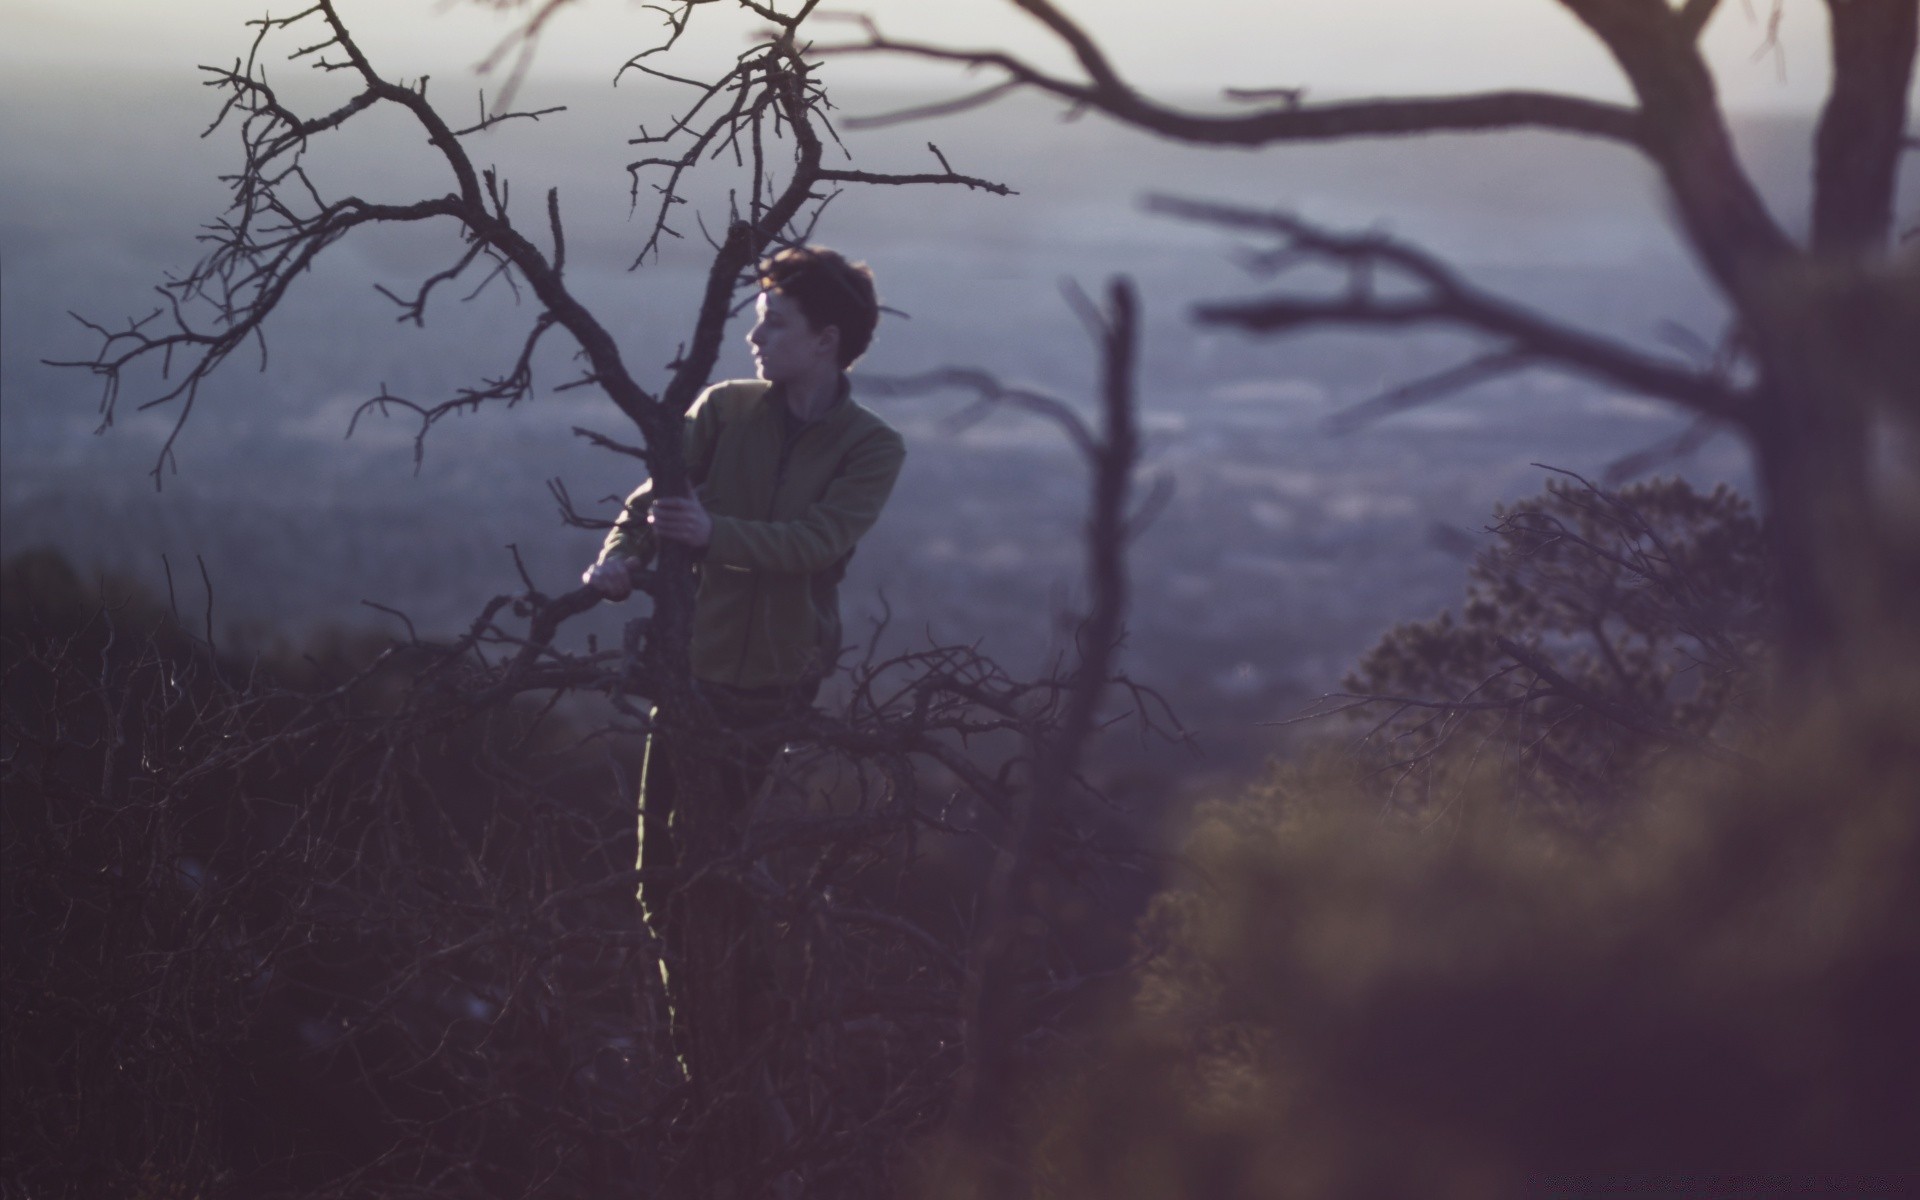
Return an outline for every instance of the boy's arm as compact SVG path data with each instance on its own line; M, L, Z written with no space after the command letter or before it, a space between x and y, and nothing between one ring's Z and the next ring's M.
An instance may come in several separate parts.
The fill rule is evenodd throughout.
M646 520L653 498L653 483L649 478L627 497L621 513L605 537L597 562L602 563L617 559L626 559L638 565L650 561L657 548L656 539Z
M658 548L658 539L647 519L654 499L653 480L646 480L627 497L620 514L607 534L598 557L582 578L584 582L594 583L615 599L623 598L632 587L627 569L641 567L653 558ZM720 431L719 406L712 401L717 388L709 388L697 398L683 422L682 460L694 470L709 462Z

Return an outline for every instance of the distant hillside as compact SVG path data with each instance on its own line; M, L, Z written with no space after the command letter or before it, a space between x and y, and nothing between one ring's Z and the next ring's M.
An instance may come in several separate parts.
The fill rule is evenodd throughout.
M1144 293L1149 333L1141 374L1151 469L1174 478L1177 499L1136 549L1141 595L1130 650L1143 677L1168 679L1191 706L1242 728L1325 686L1383 624L1434 609L1455 595L1460 563L1428 538L1434 522L1475 530L1494 501L1538 490L1537 460L1589 473L1677 428L1660 410L1559 376L1524 375L1448 405L1340 438L1325 431L1327 413L1471 352L1469 342L1440 333L1262 342L1193 331L1181 313L1195 299L1257 291L1235 264L1233 240L1142 213L1136 199L1151 190L1294 207L1329 224L1418 236L1454 256L1483 283L1649 346L1672 324L1711 340L1720 314L1678 249L1646 172L1610 148L1536 135L1230 154L1174 147L1027 100L941 121L847 136L862 164L922 170L930 137L959 169L1009 181L1021 195L1003 199L955 189L851 189L830 204L817 236L873 261L891 308L864 372L903 373L942 363L970 364L1079 398L1092 386L1094 360L1057 287L1131 273ZM578 391L438 428L416 476L407 421L372 417L342 443L354 407L382 387L425 401L505 367L530 314L501 290L461 307L450 290L423 331L399 328L372 283L399 287L449 263L458 247L445 230L374 237L338 248L270 328L268 366L237 362L207 390L157 494L148 475L172 419L123 406L115 428L99 438L95 381L38 360L86 355L91 345L67 309L105 320L148 311L160 273L191 261L194 229L217 212L230 142L200 139L208 95L174 82L87 93L60 107L26 106L34 79L0 82L10 120L0 131L0 243L5 286L0 528L9 552L41 543L148 580L204 554L225 618L263 630L380 620L361 599L406 609L428 628L453 628L514 579L506 544L517 544L544 587L562 587L593 552L595 537L558 527L545 480L560 476L584 508L632 486L629 463L591 450L568 432L576 423L625 437L612 407ZM856 561L848 592L858 610L878 612L883 588L901 635L981 636L1016 657L1044 653L1061 587L1073 577L1080 476L1052 433L1008 418L959 435L939 424L952 401L888 401L913 448L897 501ZM507 172L524 215L549 185L559 186L577 287L618 323L631 362L665 363L684 334L700 272L697 227L658 264L627 273L645 218L628 216L625 137L658 93L626 88L529 98L574 111L502 129L481 144ZM322 186L379 197L444 186L397 133L359 157L316 151ZM1789 221L1804 203L1795 127L1758 122L1742 135ZM1687 468L1706 478L1741 478L1741 456L1720 442ZM886 112L915 96L842 97L846 112ZM549 386L572 374L559 352L541 364ZM748 372L737 348L720 374Z

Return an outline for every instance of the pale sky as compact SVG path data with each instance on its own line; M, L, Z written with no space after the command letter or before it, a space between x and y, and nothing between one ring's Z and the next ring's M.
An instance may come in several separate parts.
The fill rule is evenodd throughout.
M1305 86L1322 96L1372 92L1411 93L1486 87L1549 88L1608 98L1625 98L1614 64L1554 0L1063 0L1068 11L1083 18L1124 71L1160 92L1215 93L1225 86ZM242 22L268 11L297 12L299 0L0 0L0 66L78 67L190 74L199 62L230 62L251 39ZM1727 0L1708 31L1707 47L1730 108L1807 109L1816 104L1828 76L1822 7L1818 0L1784 0L1783 57L1756 54L1765 39L1761 19L1772 0ZM388 77L467 77L515 20L471 0L342 0L341 12ZM872 13L889 33L958 46L996 46L1057 63L1057 48L1006 0L827 0L839 8ZM661 18L634 0L578 0L555 19L534 67L540 77L609 78L625 56L658 36ZM693 57L729 55L744 46L754 26L715 6L696 11ZM916 63L861 61L834 67L843 79L965 87L967 81Z

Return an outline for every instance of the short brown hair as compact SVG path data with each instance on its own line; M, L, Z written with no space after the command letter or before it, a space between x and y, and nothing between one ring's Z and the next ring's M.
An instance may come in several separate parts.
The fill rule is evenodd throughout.
M761 262L757 270L760 288L792 298L816 330L831 326L839 330L839 361L844 370L868 349L880 314L873 276L866 264L851 262L833 250L811 245L798 245L781 250Z

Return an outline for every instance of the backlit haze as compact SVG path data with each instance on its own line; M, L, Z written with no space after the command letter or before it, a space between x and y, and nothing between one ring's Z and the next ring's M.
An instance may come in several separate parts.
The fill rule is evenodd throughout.
M861 372L904 374L939 365L971 365L1081 401L1092 394L1096 363L1058 288L1128 272L1145 298L1140 388L1148 474L1172 480L1175 499L1134 546L1137 595L1127 669L1168 691L1196 727L1258 749L1264 726L1331 684L1388 623L1457 603L1465 571L1460 548L1497 502L1539 491L1543 462L1589 474L1679 429L1669 411L1582 379L1535 370L1344 437L1329 432L1327 415L1475 353L1476 342L1439 329L1262 340L1195 329L1184 315L1194 302L1254 291L1227 236L1143 213L1138 198L1153 190L1289 209L1337 229L1380 229L1433 248L1483 286L1655 352L1685 359L1716 339L1725 313L1684 250L1653 172L1620 146L1543 133L1277 148L1249 154L1174 146L1026 95L963 116L846 135L861 168L927 172L933 139L961 172L1006 181L1021 193L1008 199L957 189L849 189L827 209L818 239L873 262L890 314ZM327 253L269 325L269 369L240 354L204 393L160 493L147 475L172 417L123 409L100 437L97 382L38 362L93 353L69 309L114 324L154 307L153 284L194 261L196 231L221 211L238 152L231 127L200 140L219 102L194 67L245 56L251 17L298 12L304 0L0 0L0 521L7 553L50 544L80 564L160 584L162 552L182 579L203 554L224 616L268 639L381 620L361 600L406 610L428 631L462 627L489 595L518 586L504 545L517 544L545 591L572 584L598 537L558 526L545 481L561 477L587 512L636 483L634 464L584 445L574 424L630 438L602 396L549 390L577 371L560 350L540 365L532 401L437 427L417 475L407 423L370 418L342 441L355 407L382 386L429 403L507 367L531 316L506 293L437 299L424 330L398 328L374 284L406 292L459 256L450 228L359 234ZM1305 86L1312 98L1530 87L1621 99L1617 69L1554 0L1073 0L1123 72L1161 96L1216 107L1223 87ZM882 409L909 436L908 466L887 515L863 544L845 588L849 630L864 629L883 589L900 637L976 639L1015 663L1041 654L1076 578L1082 471L1054 431L1009 417L957 432L951 398ZM539 198L557 186L567 223L569 280L614 332L643 386L656 387L689 326L707 255L694 223L641 271L629 271L651 212L628 207L629 137L681 110L687 91L634 76L607 88L621 61L660 38L660 16L628 0L579 0L554 17L516 103L569 111L490 130L467 145L511 181L515 217L545 237ZM1764 52L1766 0L1728 0L1706 39L1749 166L1785 228L1805 224L1808 119L1826 80L1826 46L1815 0L1787 0L1778 53ZM461 121L507 72L473 73L525 13L422 0L341 0L342 15L387 79L431 78L430 97ZM315 140L308 163L325 194L401 200L445 192L449 180L405 121L373 112L340 135ZM1057 49L1005 0L877 0L864 6L894 38L1013 51L1066 70ZM855 57L822 68L841 115L961 95L989 80L925 63ZM664 66L700 78L747 46L757 26L714 4ZM306 111L331 111L352 81L281 60L313 35L268 44L270 79ZM1680 467L1705 481L1745 479L1739 445L1721 437ZM693 187L712 229L736 180L720 162ZM750 374L741 322L729 334L719 376ZM601 637L616 637L622 612L595 613ZM128 382L130 402L158 394L146 380Z
M1217 92L1221 87L1304 86L1326 95L1376 91L1417 92L1468 87L1539 87L1623 99L1624 82L1603 50L1552 0L1070 0L1063 10L1084 20L1123 71L1147 85L1185 92ZM265 12L291 13L301 4L262 5L255 0L85 0L5 0L0 5L0 63L167 72L234 53L245 45L241 24ZM1822 95L1828 72L1819 4L1787 0L1780 30L1785 59L1760 51L1767 0L1724 4L1705 40L1725 97L1733 109L1805 108ZM504 10L457 0L348 0L339 7L368 50L398 74L451 76L472 70L524 16L524 5ZM890 35L951 45L1005 48L1052 66L1065 64L1054 42L1007 0L848 0L830 7L873 15ZM542 75L607 79L629 51L661 27L661 17L633 0L577 0L557 14L541 43L537 66ZM738 49L748 25L702 10L693 43L716 59ZM846 71L849 79L897 84L933 82L924 63L867 62Z

